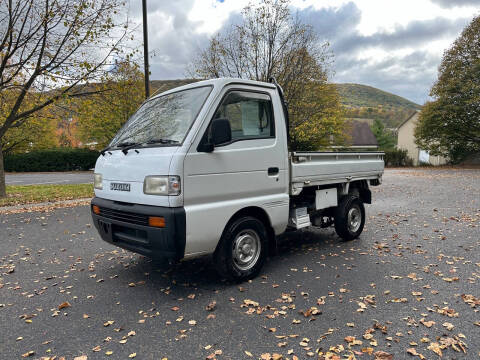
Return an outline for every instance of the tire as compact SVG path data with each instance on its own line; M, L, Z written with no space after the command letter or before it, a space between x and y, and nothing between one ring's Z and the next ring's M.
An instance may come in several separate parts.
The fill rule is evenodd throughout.
M359 237L363 230L365 222L365 209L362 201L357 197L352 195L348 195L343 197L335 210L334 219L335 230L339 237L346 241L350 241Z
M266 258L268 238L267 231L264 224L256 218L250 216L246 216L237 219L227 225L221 238L214 256L214 262L218 273L223 277L229 280L240 282L254 278L262 268Z

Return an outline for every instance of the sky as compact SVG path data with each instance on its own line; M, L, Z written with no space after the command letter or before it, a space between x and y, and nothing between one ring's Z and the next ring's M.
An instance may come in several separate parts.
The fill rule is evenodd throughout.
M315 29L321 41L329 41L334 60L331 82L366 84L402 96L421 105L429 99L429 91L437 76L437 69L444 51L448 48L475 16L480 15L480 0L291 0L291 11ZM251 0L147 0L149 44L151 79L158 80L183 78L187 76L187 67L197 53L206 46L212 36L239 19L241 11ZM129 15L133 23L141 24L141 0L129 0ZM140 25L137 37L141 40Z

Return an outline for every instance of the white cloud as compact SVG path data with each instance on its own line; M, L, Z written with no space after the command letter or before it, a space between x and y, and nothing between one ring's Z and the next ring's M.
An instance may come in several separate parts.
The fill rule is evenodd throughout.
M399 1L367 0L292 0L292 8L318 31L319 37L329 41L336 58L334 81L363 83L396 93L422 104L428 97L428 92L436 77L436 72L444 50L449 46L473 17L480 14L480 0L405 0ZM198 51L207 45L210 36L239 17L240 10L251 0L188 0L160 1L149 1L149 44L151 51L151 71L153 79L168 79L184 77L187 65ZM131 0L130 5L134 21L141 24L141 1ZM140 26L137 38L141 39Z

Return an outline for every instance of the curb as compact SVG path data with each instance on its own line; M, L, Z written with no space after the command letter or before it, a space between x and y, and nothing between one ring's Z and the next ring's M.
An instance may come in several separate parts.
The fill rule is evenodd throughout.
M63 201L48 202L36 203L16 205L0 207L0 214L9 213L19 213L26 212L43 211L47 211L52 210L57 208L72 207L88 205L92 198L79 198L81 199L61 200Z

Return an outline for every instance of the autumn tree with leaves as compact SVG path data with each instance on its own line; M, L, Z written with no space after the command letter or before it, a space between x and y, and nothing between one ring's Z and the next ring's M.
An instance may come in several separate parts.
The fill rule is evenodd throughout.
M111 71L106 74L103 82L93 85L95 89L96 94L85 98L80 101L76 101L76 116L79 135L80 139L85 143L95 143L96 148L101 149L107 146L110 141L127 120L138 108L144 100L144 75L140 70L139 65L129 59L125 59L117 62Z
M7 133L0 139L0 147L4 154L29 150L50 148L57 145L55 134L55 121L45 108L30 116L29 121L24 123L20 126L11 127ZM12 107L19 92L7 90L0 95L0 119L4 119ZM27 95L25 102L29 103L32 99Z
M333 142L339 143L343 139L344 123L336 87L327 81L332 58L328 43L321 42L311 26L304 24L299 18L292 15L289 9L290 0L263 0L256 4L251 4L243 9L241 23L232 26L225 31L214 36L207 47L201 52L190 66L191 76L200 78L233 77L265 81L275 78L282 87L289 105L290 115L290 142L289 146L291 150L316 150Z
M98 78L107 62L118 48L127 31L125 23L118 23L118 12L124 6L120 0L0 0L0 146L4 145L6 136L13 129L22 127L34 118L35 114L62 99L81 96L90 93L88 82ZM6 197L5 177L3 163L3 151L0 147L0 197Z
M423 107L418 124L415 130L416 143L421 148L427 150L433 155L439 155L449 157L452 162L459 162L470 154L480 152L480 16L476 16L463 31L460 36L444 54L439 70L438 80L432 88L430 94L435 100L429 102Z

